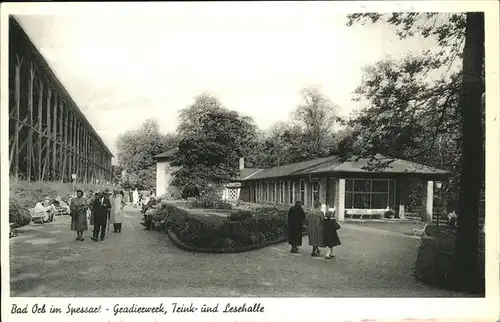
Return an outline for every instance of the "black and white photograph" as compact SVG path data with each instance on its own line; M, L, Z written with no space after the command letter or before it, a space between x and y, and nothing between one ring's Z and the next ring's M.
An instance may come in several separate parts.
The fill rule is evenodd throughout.
M159 311L257 314L273 308L258 298L386 299L380 310L398 309L388 299L482 299L476 318L498 319L499 260L498 179L498 61L498 30L498 3L491 1L464 2L464 10L449 3L432 10L421 10L408 4L384 1L384 11L369 3L295 2L180 2L149 4L132 3L86 4L32 4L11 4L2 15L2 295L10 297L5 309L8 319L23 319L25 304L16 304L16 299L56 301L66 298L96 299L126 298L145 307L154 298L205 298L208 302L166 303ZM82 318L105 320L138 318L137 308L114 303ZM321 314L335 315L334 304L325 303ZM232 319L263 318L256 315L234 315ZM289 309L307 312L307 303ZM156 314L145 315L140 318L157 319ZM64 314L69 304L60 305Z

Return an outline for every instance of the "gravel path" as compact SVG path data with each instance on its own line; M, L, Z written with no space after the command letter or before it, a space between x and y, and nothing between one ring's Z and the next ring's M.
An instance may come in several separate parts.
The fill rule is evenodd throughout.
M311 257L306 236L299 254L291 254L286 243L246 253L232 254L200 254L185 252L175 247L163 232L144 230L140 224L141 216L138 209L126 207L124 226L121 234L110 233L105 241L96 243L90 240L88 230L84 242L75 241L75 234L69 230L69 216L57 217L55 222L42 225L32 224L19 229L17 237L10 239L11 296L68 297L183 297L210 296L225 297L241 296L282 297L434 297L461 296L463 295L433 288L414 281L412 269L419 243L418 239L380 229L353 224L344 224L339 232L343 245L337 248L337 257L332 260Z

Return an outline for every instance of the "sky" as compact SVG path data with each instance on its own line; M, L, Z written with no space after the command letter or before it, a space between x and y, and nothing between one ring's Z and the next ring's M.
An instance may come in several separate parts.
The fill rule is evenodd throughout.
M397 58L411 52L418 52L433 45L419 38L399 40L392 27L381 23L346 27L346 14L326 10L319 6L292 3L275 6L260 5L256 3L225 6L221 3L215 6L178 5L158 14L87 14L29 15L17 16L22 26L110 150L116 155L116 140L121 133L138 128L145 119L154 118L158 120L161 132L175 132L178 112L192 103L195 96L204 92L212 93L228 108L252 117L261 129L267 129L276 122L288 120L292 111L300 102L299 89L315 85L340 108L340 115L345 116L358 106L351 100L353 92L362 80L362 68L389 56Z

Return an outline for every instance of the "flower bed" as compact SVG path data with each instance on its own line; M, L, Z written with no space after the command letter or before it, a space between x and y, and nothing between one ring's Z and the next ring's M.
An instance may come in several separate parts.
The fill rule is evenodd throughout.
M247 210L236 210L226 217L213 214L204 215L200 214L194 214L187 210L176 207L172 205L167 205L166 210L168 214L165 224L165 229L168 235L177 246L189 251L223 253L248 251L287 240L287 216L286 212L270 208L260 212Z

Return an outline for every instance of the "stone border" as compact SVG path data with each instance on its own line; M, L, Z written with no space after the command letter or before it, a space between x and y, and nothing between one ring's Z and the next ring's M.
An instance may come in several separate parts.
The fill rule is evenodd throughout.
M270 241L260 244L245 246L238 248L199 248L192 246L186 245L185 243L178 239L176 235L169 229L165 229L167 235L174 244L179 248L183 250L191 252L204 253L228 253L226 254L233 253L239 253L246 252L263 248L269 246L285 242L288 238L282 238L278 240ZM303 236L307 235L307 232L303 232Z

